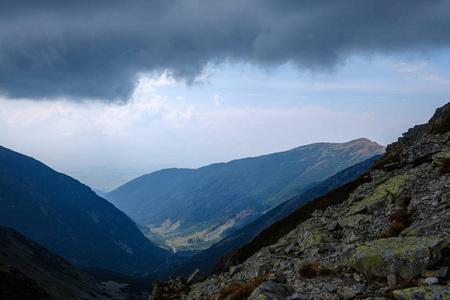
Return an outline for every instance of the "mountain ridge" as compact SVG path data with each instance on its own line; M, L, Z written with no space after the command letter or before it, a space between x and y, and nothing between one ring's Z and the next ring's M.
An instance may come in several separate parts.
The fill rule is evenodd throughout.
M344 143L319 143L302 146L286 151L249 158L234 160L227 163L218 163L195 169L166 169L147 174L133 180L106 195L106 199L125 212L138 223L145 226L154 233L160 234L169 243L174 242L179 249L203 249L251 221L275 206L303 192L335 173L360 161L384 152L385 148L364 138Z
M190 275L195 269L199 269L205 272L217 273L222 272L230 267L227 257L230 256L229 251L236 253L237 247L241 247L245 244L250 242L254 238L263 230L277 221L285 217L293 211L309 201L321 196L327 192L357 178L369 168L375 161L382 156L378 155L350 167L341 171L318 184L307 191L284 202L238 230L229 236L221 240L209 248L194 256L187 261L182 263L172 270L171 274L186 276Z

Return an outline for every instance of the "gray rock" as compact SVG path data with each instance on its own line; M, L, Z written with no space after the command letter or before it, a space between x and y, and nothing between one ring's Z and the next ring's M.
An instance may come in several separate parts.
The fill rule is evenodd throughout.
M436 277L441 278L450 279L450 268L448 267L441 267L440 269L436 271L435 276Z
M187 284L189 285L193 285L193 284L201 282L207 279L209 277L204 273L202 272L198 269L196 269L189 277L187 280Z
M422 270L421 272L421 276L424 277L428 278L429 277L437 277L436 275L436 271L430 270Z
M338 293L342 298L347 300L352 299L356 297L356 293L352 290L344 287L345 288L342 288L337 291Z
M327 229L328 231L332 231L336 230L338 226L338 222L337 221L333 221L331 222L327 225Z
M359 283L363 282L363 279L361 277L358 273L353 273L353 275L352 275L354 280Z
M307 300L307 296L303 295L305 294L300 293L296 293L286 298L286 300Z
M279 283L283 284L287 282L286 275L283 273L278 272L271 275L270 275L268 279L273 282L278 283Z
M397 279L395 275L396 274L389 274L387 277L387 281L389 286L392 287L396 286L398 282L397 283Z
M387 238L374 241L366 245L359 246L355 254L349 258L349 264L354 268L368 277L386 277L390 274L398 275L404 279L411 279L420 274L422 270L430 267L437 263L443 256L443 251L447 246L446 242L442 239L438 237L395 237L393 238Z
M353 289L354 289L355 293L358 295L360 295L370 293L370 290L363 285L361 284L356 284Z
M269 281L266 281L256 288L248 298L248 300L270 299L277 300L285 300L287 297L292 295L292 291L287 288L286 286Z
M426 284L431 285L438 284L439 281L438 278L434 277L428 277L430 278L426 278L425 281Z
M419 287L411 288L401 290L397 290L393 292L394 298L397 300L420 300L424 299L429 300L435 300L450 299L450 287L446 286L423 286Z
M336 293L337 289L337 287L335 285L331 284L325 284L324 286L327 291L331 293Z

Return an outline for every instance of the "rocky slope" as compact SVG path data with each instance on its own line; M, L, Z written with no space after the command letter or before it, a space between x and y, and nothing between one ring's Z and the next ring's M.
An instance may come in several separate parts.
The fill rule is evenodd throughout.
M228 163L215 164L196 169L168 169L155 172L138 178L107 194L106 198L136 221L150 229L148 237L156 242L155 235L159 235L171 248L178 250L192 250L205 249L279 204L303 192L334 174L348 167L378 154L384 153L385 148L364 138L344 143L320 143L303 146L288 151L232 161Z
M230 271L205 279L184 281L173 277L169 283L155 281L153 299L326 299L450 299L450 199L450 103L437 110L428 123L411 129L395 143L388 147L386 155L355 182L359 183L349 192L329 192L328 201L338 203L313 212L310 217L274 243L253 254L244 263L231 267ZM341 199L331 199L333 195L346 195ZM167 298L172 295L176 298Z

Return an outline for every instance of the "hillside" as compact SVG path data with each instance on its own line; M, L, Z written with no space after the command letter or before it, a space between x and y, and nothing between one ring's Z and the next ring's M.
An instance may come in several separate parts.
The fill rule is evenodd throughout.
M159 299L163 296L185 294L184 299L309 299L450 299L450 102L437 111L427 124L415 126L395 143L387 147L386 155L359 178L308 203L262 232L250 243L244 246L246 253L240 253L248 258L223 273L187 285L177 278L171 278L172 289L164 291L165 282L155 281L152 299Z
M165 266L164 262L167 256L166 251L159 248L146 239L131 219L104 199L96 195L91 189L72 178L55 171L36 160L0 146L0 225L10 227L62 257L77 267L95 267L104 268L126 273L134 272L141 275L152 272Z
M296 196L274 208L229 236L215 244L209 248L194 256L194 257L178 266L175 270L172 270L172 274L182 275L186 276L190 274L197 268L206 272L216 273L229 267L227 259L230 254L225 254L224 258L215 263L223 254L231 250L236 251L236 247L240 247L249 242L259 234L263 230L277 221L284 218L292 212L306 203L346 183L355 179L365 172L375 161L382 156L378 155L364 161L339 172L300 195Z
M0 299L60 299L91 298L106 299L108 295L98 284L89 277L59 257L42 247L10 228L0 227Z
M219 240L260 216L267 211L285 201L303 192L332 175L350 166L383 152L385 148L364 138L341 144L325 143L313 144L278 153L211 165L197 169L166 169L140 177L118 188L105 196L108 200L126 213L138 223L150 229L152 240L157 235L173 249L203 249L212 245Z

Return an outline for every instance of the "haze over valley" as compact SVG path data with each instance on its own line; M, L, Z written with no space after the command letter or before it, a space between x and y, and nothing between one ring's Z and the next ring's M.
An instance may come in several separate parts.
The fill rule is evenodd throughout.
M445 299L450 297L450 219L449 215L450 167L450 1L348 0L340 1L198 0L117 0L41 1L0 1L0 299L135 299L144 300L277 299Z

